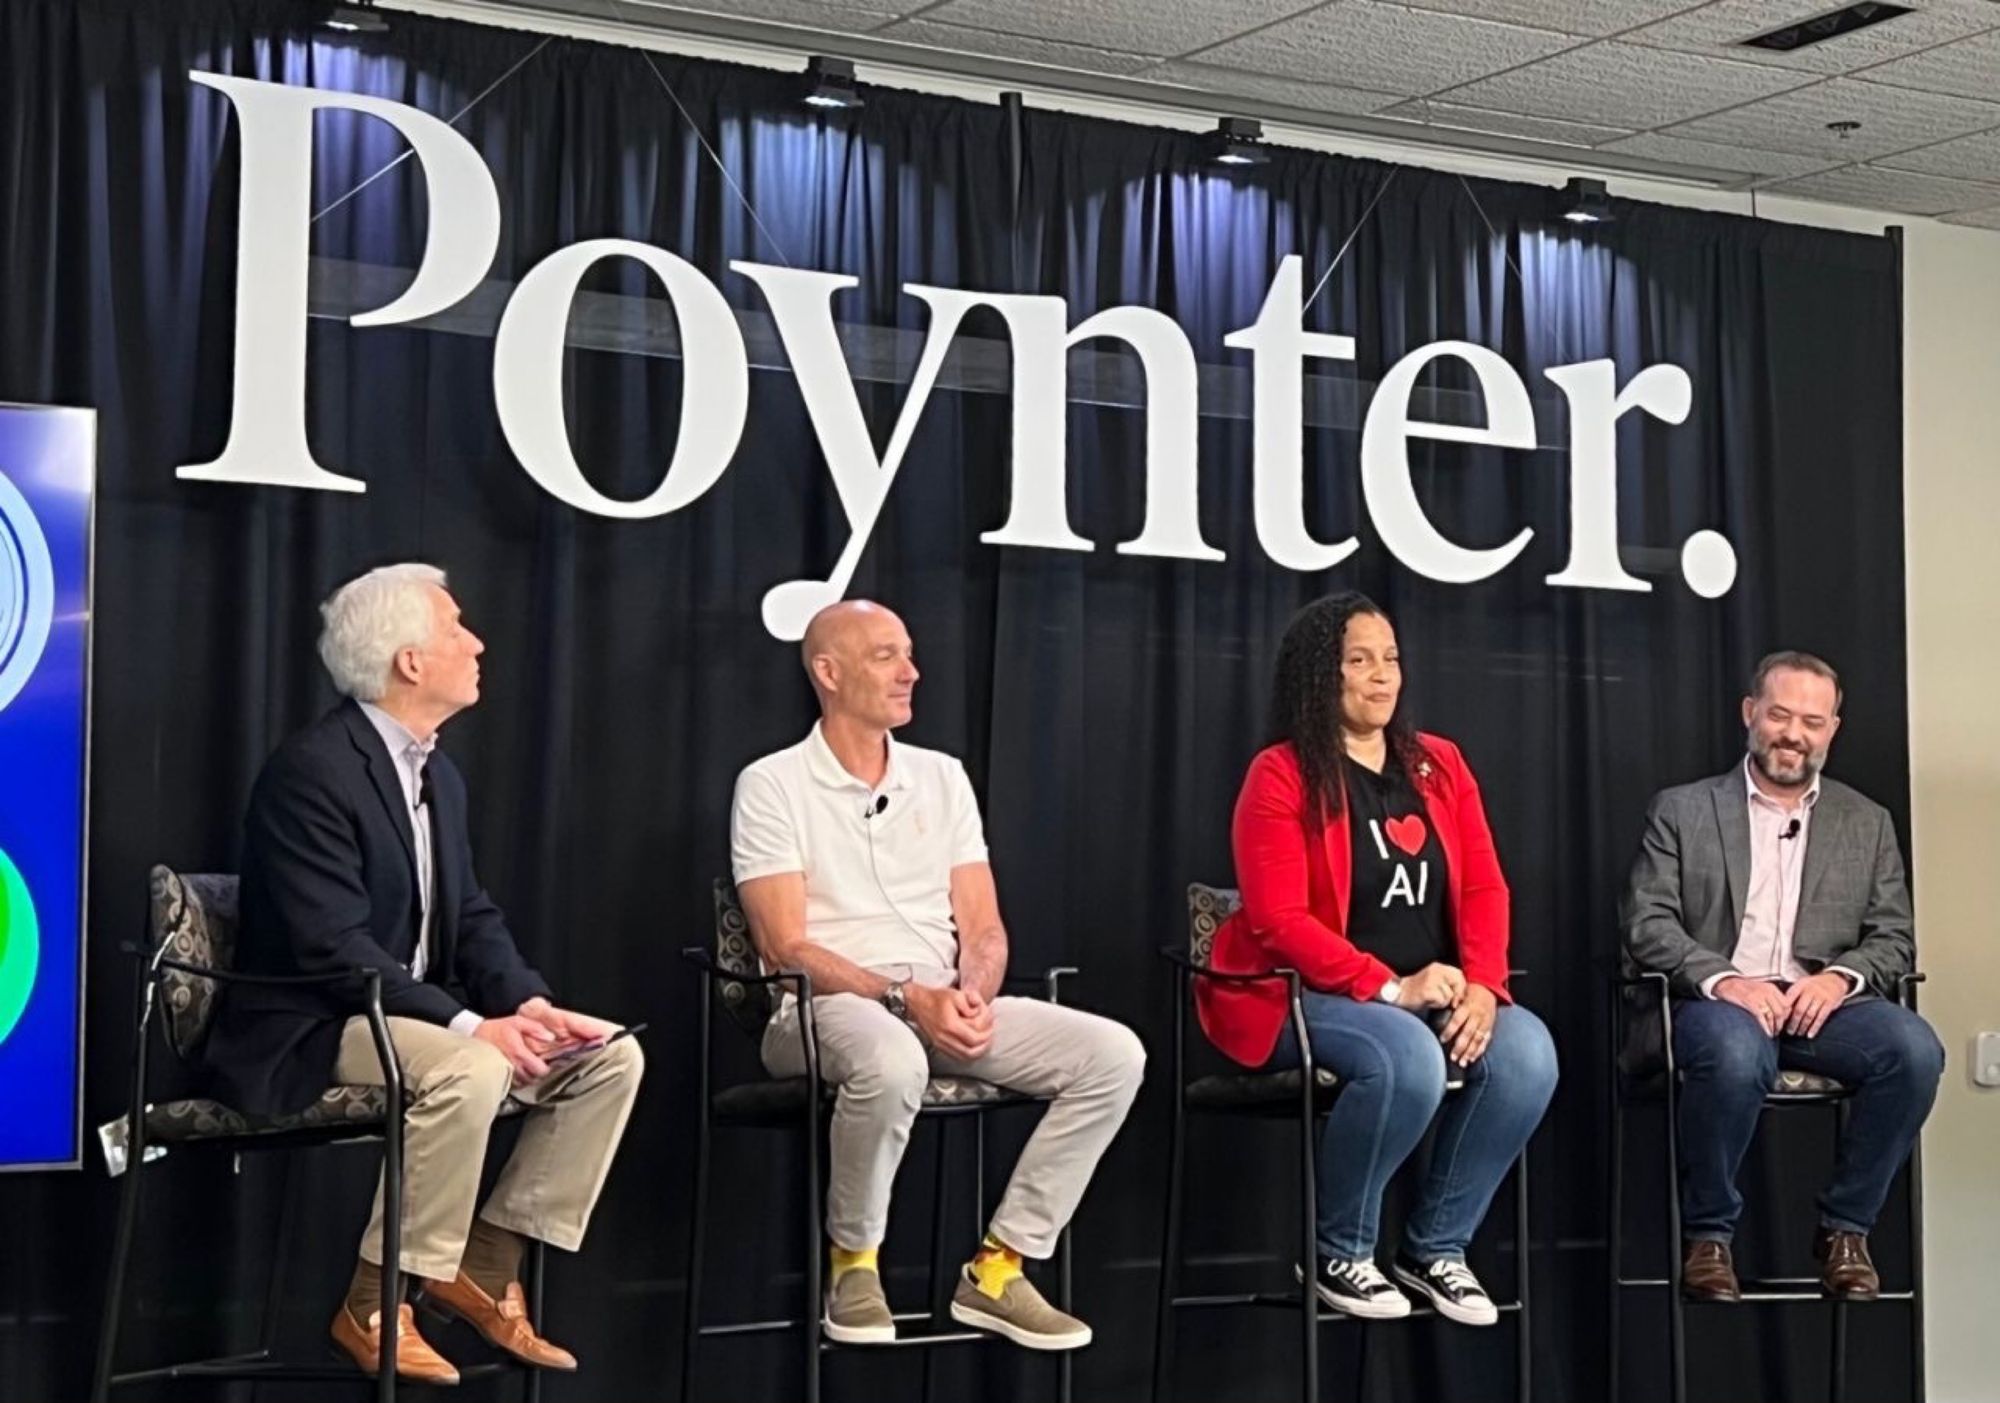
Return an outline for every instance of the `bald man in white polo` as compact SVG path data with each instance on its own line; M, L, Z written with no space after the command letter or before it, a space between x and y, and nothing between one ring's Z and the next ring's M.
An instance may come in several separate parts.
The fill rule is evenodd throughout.
M1038 1000L999 996L1008 948L976 800L958 759L893 741L890 731L909 722L917 671L907 630L895 613L867 601L846 601L823 610L809 625L801 653L823 714L804 741L750 764L737 779L732 815L732 869L759 953L768 968L802 968L811 975L821 1074L837 1087L826 1218L831 1247L824 1328L844 1343L890 1343L896 1331L876 1266L895 1176L928 1080L936 1073L976 1078L1053 1101L1023 1152L984 1239L963 1271L950 1308L955 1319L1037 1349L1072 1349L1090 1342L1090 1327L1048 1304L1023 1272L1023 1258L1047 1259L1140 1087L1145 1051L1131 1030L1105 1018ZM790 997L766 1030L762 1057L774 1076L803 1075L805 1060L798 1010Z

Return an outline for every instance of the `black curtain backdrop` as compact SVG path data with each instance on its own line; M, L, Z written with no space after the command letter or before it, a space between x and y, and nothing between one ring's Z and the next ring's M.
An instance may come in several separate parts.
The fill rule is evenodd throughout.
M1143 418L1130 395L1072 385L1070 515L1091 553L983 546L1007 512L1005 385L936 392L852 588L905 614L925 673L909 739L963 755L983 801L1017 971L1080 964L1080 999L1139 1028L1155 1052L1151 1081L1080 1214L1078 1293L1099 1341L1078 1363L1082 1398L1144 1398L1160 1225L1170 984L1153 950L1183 938L1186 882L1231 882L1227 822L1244 764L1259 744L1277 639L1298 604L1341 586L1369 590L1399 623L1417 720L1460 741L1482 779L1513 890L1521 995L1556 1031L1564 1082L1534 1149L1540 1398L1588 1401L1605 1392L1605 1102L1613 904L1651 790L1723 768L1741 751L1736 702L1748 664L1779 644L1823 651L1849 683L1835 771L1906 816L1898 255L1889 241L1625 203L1613 225L1572 229L1536 189L1278 149L1261 169L1225 174L1189 135L1029 110L1015 135L1002 107L871 89L863 112L815 116L789 75L398 15L387 37L331 37L273 0L0 0L0 399L99 408L87 1121L123 1110L131 980L117 945L139 933L147 865L230 869L247 789L268 750L333 699L313 654L316 600L360 568L402 557L440 562L488 645L485 699L446 733L475 790L475 851L526 949L571 1003L651 1024L649 1085L586 1250L554 1266L548 1326L587 1362L551 1399L671 1399L687 1247L696 981L674 952L704 938L738 767L800 735L812 714L794 650L762 631L757 604L772 583L830 567L847 530L794 380L780 361L753 371L750 424L727 476L687 510L641 523L593 519L551 499L513 462L491 406L491 331L310 325L310 436L324 464L368 480L365 496L182 483L172 469L217 455L230 417L239 138L227 101L187 80L190 68L373 93L450 117L519 64L457 124L493 170L505 223L493 278L509 284L559 245L603 235L653 241L695 262L742 312L766 309L731 257L853 273L841 321L920 333L928 315L903 282L1062 295L1074 320L1118 303L1157 307L1185 327L1203 367L1201 519L1222 565L1115 555L1143 518ZM1359 405L1398 356L1447 337L1499 349L1531 386L1543 448L1517 453L1416 443L1417 492L1447 535L1483 547L1536 528L1522 559L1479 585L1436 585L1399 566L1370 531L1358 488ZM279 1169L175 1157L153 1173L129 1359L239 1344L254 1327L279 1201ZM85 1173L0 1180L0 1398L72 1399L83 1391L114 1199L93 1148ZM1282 255L1300 253L1309 289L1352 236L1306 325L1357 338L1356 363L1316 363L1305 497L1314 535L1363 541L1339 570L1302 577L1267 560L1252 531L1248 358L1221 338L1253 321ZM1568 553L1566 424L1544 367L1595 357L1686 366L1695 390L1686 424L1620 421L1620 542L1647 595L1549 588ZM1192 1279L1274 1286L1291 1278L1288 1140L1271 1131L1199 1138L1190 1165ZM680 419L677 358L574 351L567 389L572 440L600 489L633 498L658 483ZM719 1145L716 1310L793 1309L798 1160L755 1136ZM1811 1396L1824 1385L1826 1311L1708 1313L1695 1336L1696 1391L1743 1400ZM357 1148L299 1162L309 1212L284 1300L290 1341L317 1350L361 1222L375 1157ZM1381 1332L1372 1397L1507 1398L1510 1334L1422 1324ZM1758 1149L1743 1253L1760 1272L1800 1271L1828 1134L1815 1120ZM1296 1373L1287 1320L1191 1317L1181 1343L1182 1397L1288 1397ZM427 222L415 162L405 162L317 221L316 257L413 269ZM314 205L329 207L402 151L386 126L343 115L320 120ZM722 1342L705 1356L709 1399L793 1396L794 1350ZM892 1295L921 1294L932 1139L914 1143L888 1251ZM1046 1397L1046 1365L994 1346L941 1361L953 1397ZM1855 1312L1853 1397L1903 1397L1904 1311ZM1705 602L1679 579L1679 545L1699 528L1726 534L1742 562L1733 592ZM904 1354L832 1360L836 1397L913 1393L923 1366ZM1632 1310L1633 1398L1663 1385L1662 1314ZM1663 1234L1654 1145L1635 1146L1634 1231ZM879 447L904 399L892 376L860 387ZM587 287L665 303L635 265L612 265ZM1328 1373L1345 1390L1355 1332L1331 1330ZM699 128L743 188L761 229L700 146ZM1900 1279L1903 1234L1886 1230L1877 1250ZM990 1149L1001 1171L1026 1132L1013 1124ZM997 343L999 318L978 313L961 335Z

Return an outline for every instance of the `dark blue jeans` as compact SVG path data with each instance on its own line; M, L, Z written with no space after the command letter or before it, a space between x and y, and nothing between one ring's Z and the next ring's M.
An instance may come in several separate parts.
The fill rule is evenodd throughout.
M1865 1233L1871 1229L1936 1097L1946 1052L1927 1022L1898 1004L1872 997L1844 1005L1830 1015L1816 1038L1768 1037L1748 1010L1714 999L1676 1001L1673 1011L1673 1050L1682 1078L1680 1113L1683 1233L1689 1238L1729 1242L1744 1205L1735 1180L1780 1067L1834 1077L1854 1088L1846 1131L1839 1144L1832 1180L1819 1198L1820 1224L1832 1230Z
M1438 1038L1423 1017L1389 1004L1307 991L1304 1007L1315 1064L1332 1070L1344 1083L1325 1125L1317 1159L1318 1250L1333 1259L1360 1260L1374 1257L1384 1188L1436 1118L1439 1123L1430 1170L1406 1229L1403 1254L1419 1263L1462 1258L1501 1181L1540 1121L1557 1084L1556 1054L1548 1032L1537 1016L1518 1006L1501 1005L1487 1052L1465 1070L1465 1087L1446 1095L1446 1061ZM1286 1070L1300 1065L1296 1036L1288 1025L1268 1066Z

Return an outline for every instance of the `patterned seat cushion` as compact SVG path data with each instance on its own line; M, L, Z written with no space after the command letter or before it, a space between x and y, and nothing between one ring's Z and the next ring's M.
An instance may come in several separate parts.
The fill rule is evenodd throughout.
M180 874L164 866L154 866L149 873L149 913L152 948L186 964L227 971L233 968L238 918L239 878L229 874ZM164 1030L173 1049L184 1058L194 1059L204 1041L213 1018L220 987L217 981L163 966L158 972Z
M1191 1109L1245 1111L1266 1109L1287 1114L1297 1108L1300 1089L1301 1070L1293 1069L1279 1072L1231 1072L1202 1077L1189 1084L1186 1091L1187 1103ZM1334 1073L1325 1068L1317 1068L1314 1073L1316 1102L1327 1102L1339 1083Z
M1779 1098L1825 1097L1843 1097L1851 1094L1851 1088L1833 1077L1792 1069L1780 1069L1767 1095ZM1627 1081L1627 1095L1634 1099L1658 1099L1663 1089L1663 1074L1656 1070L1648 1074Z
M148 1106L145 1129L149 1140L165 1144L187 1143L210 1139L284 1135L293 1132L352 1129L356 1134L378 1133L383 1123L386 1094L381 1086L339 1085L330 1087L319 1099L298 1112L272 1116L250 1116L208 1098L189 1098ZM520 1115L527 1108L510 1097L501 1107L501 1117Z
M714 1110L719 1119L740 1124L784 1123L796 1119L803 1109L807 1084L803 1076L750 1082L725 1089L714 1097ZM929 1110L966 1106L997 1107L1032 1103L1038 1099L970 1077L940 1076L932 1078L925 1090L922 1105ZM829 1102L835 1094L835 1088L829 1084L822 1089Z
M1216 933L1220 926L1240 908L1240 896L1236 890L1193 883L1187 890L1190 924L1190 957L1197 965L1206 966L1209 962Z
M1846 1095L1851 1088L1833 1077L1790 1069L1780 1069L1770 1094L1775 1095Z

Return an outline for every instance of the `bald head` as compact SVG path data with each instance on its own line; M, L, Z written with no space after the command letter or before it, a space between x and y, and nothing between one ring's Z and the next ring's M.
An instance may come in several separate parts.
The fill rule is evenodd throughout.
M801 644L801 658L826 718L842 717L871 728L890 729L909 721L911 694L918 675L913 660L913 648L903 621L892 611L869 600L843 600L818 611L809 623Z

